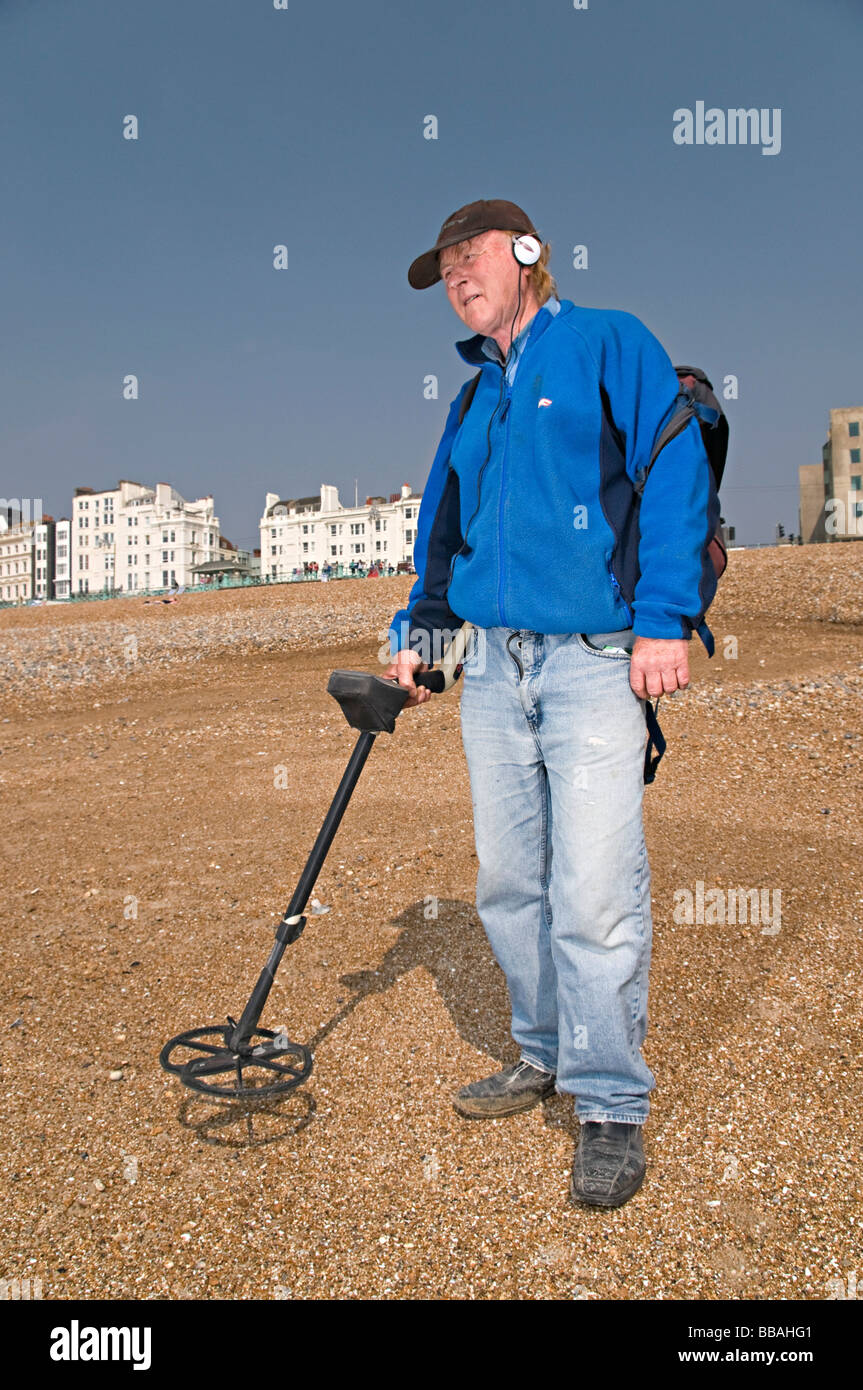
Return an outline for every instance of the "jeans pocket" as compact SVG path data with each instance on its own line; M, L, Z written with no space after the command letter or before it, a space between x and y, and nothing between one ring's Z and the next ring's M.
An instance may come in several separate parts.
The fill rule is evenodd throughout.
M606 660L630 662L632 652L615 646L600 647L590 641L587 634L577 633L576 637L581 648L593 656Z

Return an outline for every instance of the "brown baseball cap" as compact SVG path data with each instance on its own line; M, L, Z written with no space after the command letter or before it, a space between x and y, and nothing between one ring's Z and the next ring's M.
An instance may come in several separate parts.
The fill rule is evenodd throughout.
M531 220L520 206L506 200L477 200L459 209L448 217L442 226L434 247L413 260L408 272L409 284L416 289L428 288L441 279L439 268L439 252L443 248L495 229L529 233L541 240Z

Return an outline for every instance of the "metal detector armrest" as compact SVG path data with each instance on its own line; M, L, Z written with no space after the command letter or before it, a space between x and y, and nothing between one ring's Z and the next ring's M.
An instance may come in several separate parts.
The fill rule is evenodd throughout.
M331 673L326 689L339 703L350 726L363 732L394 732L396 718L401 711L408 697L408 691L393 680L367 672L344 670L336 670ZM437 693L443 691L445 684L444 673L438 670L415 673L414 681L417 686L425 685Z

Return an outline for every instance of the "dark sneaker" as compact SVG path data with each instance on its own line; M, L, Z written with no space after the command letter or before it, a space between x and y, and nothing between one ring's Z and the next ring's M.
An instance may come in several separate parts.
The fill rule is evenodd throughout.
M571 1197L575 1202L604 1207L615 1207L623 1204L638 1190L644 1178L646 1167L643 1152L641 1126L637 1124L610 1122L587 1122L581 1124L581 1133L574 1160L570 1188Z
M555 1075L538 1069L523 1060L491 1076L462 1087L456 1094L453 1103L458 1113L471 1118L492 1118L505 1117L529 1109L554 1091Z

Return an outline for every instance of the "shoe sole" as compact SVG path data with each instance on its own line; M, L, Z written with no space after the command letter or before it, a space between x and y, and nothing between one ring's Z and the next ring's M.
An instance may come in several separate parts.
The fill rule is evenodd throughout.
M530 1110L554 1093L554 1087L550 1087L547 1091L527 1101L523 1101L506 1107L492 1110L485 1108L469 1109L470 1102L465 1102L454 1099L452 1103L455 1110L465 1118L474 1119L486 1119L503 1118ZM482 1106L483 1102L477 1101L476 1106Z
M572 1202L579 1205L599 1207L608 1209L620 1206L629 1200L639 1189L643 1183L646 1175L646 1167L634 1182L621 1193L609 1198L597 1197L589 1197L576 1192L571 1181L570 1186L570 1197Z

